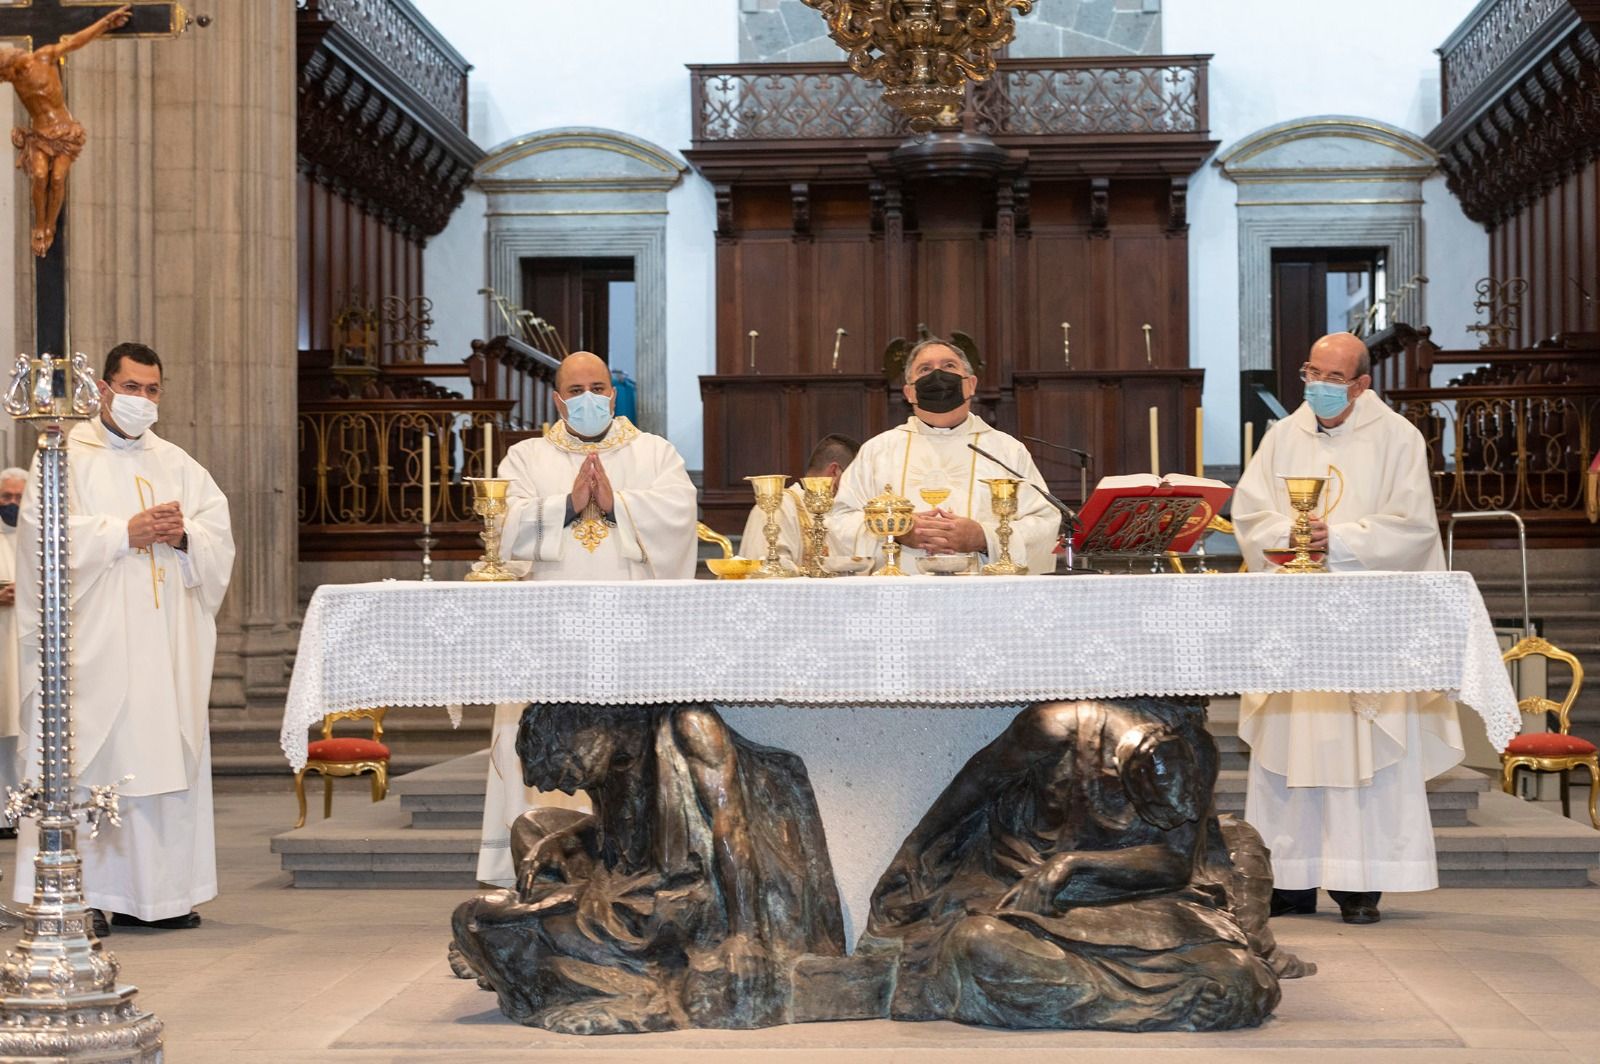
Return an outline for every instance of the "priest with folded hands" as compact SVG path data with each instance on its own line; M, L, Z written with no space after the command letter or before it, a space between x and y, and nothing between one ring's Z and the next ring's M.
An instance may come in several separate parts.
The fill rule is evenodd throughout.
M906 548L901 566L914 573L917 559L927 554L981 554L989 561L999 556L998 523L984 479L1012 475L968 446L972 443L1000 459L1037 487L1046 484L1023 444L979 418L970 411L978 381L965 354L945 341L930 338L914 346L907 359L902 392L914 411L906 423L868 440L843 475L829 525L830 551L842 555L874 555L882 542L865 528L863 507L886 486L916 506L914 529L899 540ZM1037 489L1024 486L1018 492L1018 511L1011 519L1010 557L1037 574L1052 570L1060 520L1057 512Z
M601 581L692 578L696 559L697 494L679 454L666 439L640 430L625 417L614 415L615 396L607 364L591 352L574 352L561 363L555 379L555 403L560 417L541 437L511 446L497 471L510 482L502 539L507 558L530 565L529 579ZM478 872L479 880L508 887L514 879L509 847L511 822L535 805L563 805L563 796L538 796L524 787L514 747L522 704L502 704L496 708Z

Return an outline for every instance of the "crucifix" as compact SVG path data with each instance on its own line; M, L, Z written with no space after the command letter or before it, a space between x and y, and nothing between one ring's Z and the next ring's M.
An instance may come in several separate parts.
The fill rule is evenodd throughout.
M67 55L106 33L122 37L173 37L187 29L190 19L181 4L167 0L135 0L129 3L86 2L82 0L26 0L0 8L0 38L22 41L22 48L0 47L0 81L10 81L29 117L29 126L13 129L11 141L19 152L18 166L29 178L31 197L30 245L35 255L35 350L67 355L66 317L65 206L69 170L87 142L86 132L67 109L62 74Z

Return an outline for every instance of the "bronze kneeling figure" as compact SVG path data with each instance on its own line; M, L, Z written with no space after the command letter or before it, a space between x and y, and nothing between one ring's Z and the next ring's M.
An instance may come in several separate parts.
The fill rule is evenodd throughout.
M536 809L518 820L511 835L518 887L491 893L458 906L453 919L452 965L497 993L502 1011L517 1022L569 1033L620 1033L694 1027L750 1028L788 1022L794 960L805 954L843 955L843 922L823 832L804 764L796 755L750 743L729 728L709 706L621 707L557 705L527 708L516 740L527 786L589 794L593 813Z

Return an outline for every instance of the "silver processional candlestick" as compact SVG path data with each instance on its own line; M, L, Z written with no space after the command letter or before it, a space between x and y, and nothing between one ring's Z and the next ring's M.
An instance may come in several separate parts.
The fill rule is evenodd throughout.
M18 914L24 929L16 947L0 965L0 1058L90 1059L121 1064L157 1064L162 1058L162 1021L137 1006L135 986L118 985L119 964L95 936L83 889L83 865L76 843L80 813L97 836L102 820L120 824L116 785L91 787L87 801L76 801L71 703L70 619L71 607L68 530L68 434L75 423L95 417L100 406L93 372L82 354L60 359L47 354L34 358L19 354L3 404L6 412L38 429L39 515L40 783L28 780L8 793L4 813L10 822L26 817L38 821L33 901Z

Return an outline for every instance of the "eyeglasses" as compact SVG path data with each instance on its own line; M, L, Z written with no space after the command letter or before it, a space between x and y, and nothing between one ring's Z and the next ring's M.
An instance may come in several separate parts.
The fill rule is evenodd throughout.
M1303 383L1320 382L1325 382L1337 385L1347 385L1355 382L1337 373L1327 374L1320 372L1308 363L1301 367L1299 378Z

